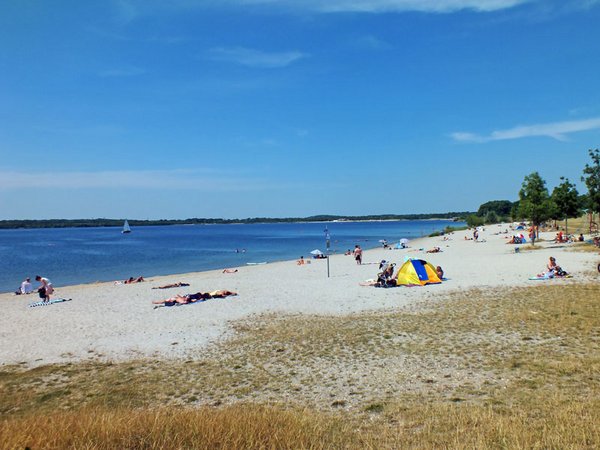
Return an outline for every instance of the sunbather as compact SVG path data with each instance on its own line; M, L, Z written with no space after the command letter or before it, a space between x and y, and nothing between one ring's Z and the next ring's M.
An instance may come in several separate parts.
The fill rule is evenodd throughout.
M144 282L145 280L143 277L143 276L136 277L138 278L131 277L128 279L123 281L124 284L131 284L140 282Z
M209 293L207 293L211 296L208 298L224 298L230 296L235 296L239 295L235 292L227 290L217 290Z
M178 282L177 283L169 284L162 286L154 287L151 289L165 289L179 287L185 287L190 286L188 283Z
M198 292L193 294L189 294L183 295L177 294L176 296L172 297L162 300L158 300L151 302L155 305L155 308L162 306L172 306L176 304L183 304L194 303L199 301L203 301L212 298L224 298L228 296L234 296L238 295L237 293L232 291L226 290L218 290L210 292Z
M159 306L154 306L156 307L163 305L171 306L175 304L186 304L191 302L191 301L188 295L184 296L177 294L176 296L172 297L162 300L158 300L151 302L154 304Z

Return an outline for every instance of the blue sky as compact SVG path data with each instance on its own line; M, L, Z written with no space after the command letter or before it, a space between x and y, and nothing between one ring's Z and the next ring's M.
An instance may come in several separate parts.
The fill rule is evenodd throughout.
M0 1L0 218L153 218L289 216L441 212L477 209L485 200L516 199L524 176L538 170L551 189L566 175L585 193L580 177L590 149L600 147L600 0L194 0Z

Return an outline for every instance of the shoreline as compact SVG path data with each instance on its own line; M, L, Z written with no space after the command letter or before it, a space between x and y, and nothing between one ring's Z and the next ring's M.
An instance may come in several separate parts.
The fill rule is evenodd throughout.
M36 295L0 294L4 312L0 320L0 338L13 345L0 349L0 365L23 364L30 366L79 361L119 361L144 358L193 358L206 352L212 344L230 335L234 321L272 314L335 315L359 314L369 311L391 310L417 305L424 300L442 301L451 294L472 289L505 288L543 283L566 284L584 281L590 277L596 253L571 251L569 246L556 246L547 241L539 244L535 250L515 253L513 245L505 245L507 235L493 233L508 225L488 227L479 234L485 242L477 243L465 239L471 232L464 229L442 237L425 237L411 240L407 249L399 250L370 249L363 252L363 265L357 265L351 256L336 254L330 256L330 277L327 278L326 260L310 259L310 264L298 266L294 259L253 266L237 266L237 273L222 273L223 269L155 276L142 283L116 286L113 281L56 287L55 298L72 298L73 301L37 308L28 308L26 304L38 300ZM387 289L359 286L360 282L376 277L379 262L383 259L393 262L399 267L407 257L423 259L442 266L448 279L441 284L414 288L400 287ZM153 309L152 301L190 292L207 291L226 289L238 292L239 296L176 307ZM550 254L557 257L559 264L575 277L563 280L533 281L527 279L543 269ZM150 288L179 281L190 283L189 287L162 290ZM442 249L439 253L425 253L435 245ZM553 233L542 233L542 238L548 238Z
M434 216L425 218L385 218L378 219L374 218L370 219L346 219L342 217L338 219L318 220L306 220L300 219L296 220L283 218L264 221L255 221L252 219L218 219L214 222L203 222L159 223L163 219L151 220L144 220L132 219L128 221L135 224L131 227L170 226L190 226L223 225L284 224L321 223L342 223L346 222L353 223L417 221L442 221L459 222L459 216L448 218ZM5 219L0 221L0 230L56 229L83 228L113 228L118 229L122 228L124 219L105 219L112 221L118 221L118 224L91 224L94 219ZM59 226L3 226L3 222L20 222L35 223L48 221L57 222L82 221L80 222L90 221L90 224ZM164 219L167 222L172 219ZM144 223L146 222L158 222L156 223Z
M182 225L178 227L150 226L123 237L112 227L87 228L83 229L71 228L7 230L2 236L3 246L10 247L13 236L19 249L15 254L14 265L7 261L1 264L0 293L14 293L26 273L30 277L41 271L56 284L64 286L113 281L134 276L154 277L176 275L221 269L253 262L283 262L305 255L314 248L324 249L323 224L318 221L293 224L254 224L241 230L216 224L211 229L189 225ZM380 247L379 239L383 238L392 243L398 242L401 237L411 239L442 231L456 222L442 221L379 221L371 225L355 222L330 224L331 240L331 254L342 254L357 243L369 248ZM33 260L25 255L35 249L31 243L41 246L40 261ZM194 244L186 244L176 239L179 234L193 240ZM282 232L288 240L280 241L273 240ZM218 236L215 244L208 238L213 235ZM52 245L59 249L55 258ZM246 252L234 251L243 247L249 250ZM73 247L69 241L73 236L76 242ZM195 247L204 255L191 251ZM264 241L261 236L274 236ZM88 243L88 236L97 236ZM85 255L90 251L89 264Z

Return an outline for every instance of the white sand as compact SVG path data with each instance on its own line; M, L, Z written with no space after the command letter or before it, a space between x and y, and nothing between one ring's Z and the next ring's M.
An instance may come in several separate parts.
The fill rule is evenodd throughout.
M0 365L22 363L30 366L50 363L96 359L122 360L145 357L166 358L191 358L202 353L210 343L228 336L231 321L265 313L342 314L371 310L392 309L417 303L424 299L442 299L449 293L474 288L524 286L541 283L562 285L599 278L591 272L600 258L594 253L572 251L573 244L556 244L542 241L540 250L515 253L515 245L506 245L507 235L493 234L508 228L503 225L487 227L479 236L486 242L478 243L463 238L473 234L469 231L455 232L448 242L439 237L416 240L405 250L371 250L364 252L364 265L358 266L351 256L335 255L330 260L331 278L327 278L326 260L312 260L310 265L298 266L294 261L255 266L240 267L237 273L230 274L214 271L151 278L147 282L130 285L103 283L61 287L58 280L55 297L73 298L71 302L29 309L28 303L38 300L37 296L0 295L2 314L0 318ZM358 283L377 276L379 260L385 259L400 265L408 256L425 259L444 268L448 280L442 284L423 287L385 289L362 286ZM239 292L238 296L220 300L212 299L202 303L153 309L151 301L189 292L217 290L227 289ZM559 265L575 276L568 280L528 281L529 277L543 270L550 255L556 256ZM190 283L189 287L160 290L150 288L179 281ZM435 246L441 247L442 253L428 254L424 251ZM553 239L553 233L544 233L542 238Z

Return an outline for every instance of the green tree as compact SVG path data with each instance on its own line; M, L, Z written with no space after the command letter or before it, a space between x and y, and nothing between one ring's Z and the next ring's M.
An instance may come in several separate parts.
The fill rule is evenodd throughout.
M553 205L546 187L546 183L541 177L538 172L534 172L526 176L522 184L522 188L519 192L519 208L518 215L526 218L531 221L533 226L537 226L543 222L551 218L553 210Z
M591 150L590 148L589 153L592 160L592 165L587 164L583 170L584 176L580 179L585 182L588 190L587 201L587 206L591 212L600 213L600 149Z
M484 225L484 219L474 214L470 214L472 215L467 216L466 221L468 226L472 228L472 227L476 227Z
M511 213L511 209L514 204L508 200L496 200L494 201L489 201L481 205L478 210L477 215L481 217L485 217L489 212L494 212L497 216L502 218L509 217Z
M574 184L570 183L568 178L561 177L561 184L555 187L552 193L551 198L554 205L553 218L557 220L565 220L566 233L568 234L568 218L578 217L581 209L578 192Z
M496 212L492 210L489 210L485 215L484 219L486 224L496 224L500 222L501 221Z
M521 202L518 201L514 202L511 208L510 215L512 221L521 221L523 218L520 211L520 203Z

